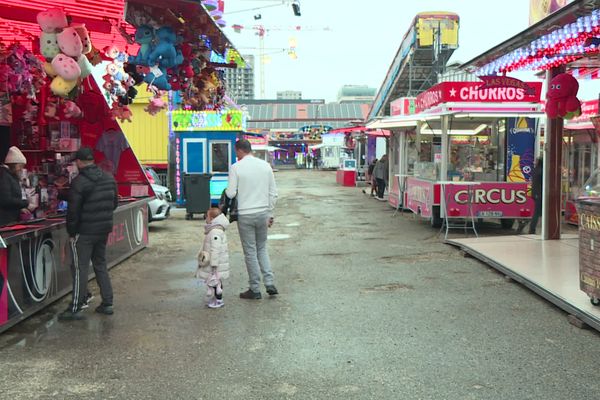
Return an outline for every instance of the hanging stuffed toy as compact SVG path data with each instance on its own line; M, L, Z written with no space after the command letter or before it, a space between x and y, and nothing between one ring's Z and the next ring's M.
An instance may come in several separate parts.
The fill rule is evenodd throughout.
M70 119L74 118L78 118L82 116L82 112L75 102L71 101L66 101L64 107L64 114L66 118Z
M58 119L57 110L58 112L58 103L57 98L53 96L49 96L48 100L47 101L44 114L47 119Z
M158 93L157 96L151 99L147 107L144 108L145 111L154 116L162 110L166 109L167 108L167 104L162 98L162 94Z
M63 10L59 8L54 8L38 13L36 19L41 28L43 32L48 33L57 33L61 31L68 26L67 18Z
M550 81L550 85L547 92L546 101L546 113L549 118L555 118L560 117L566 119L571 119L581 115L581 104L577 97L579 85L576 79L571 74L563 73L556 76Z
M162 68L172 68L177 65L177 51L175 47L177 39L176 35L172 28L166 26L159 28L156 32L156 37L158 41L157 45L150 53L147 60L150 67L157 64Z
M147 25L142 25L137 28L135 35L135 42L140 45L139 51L136 56L130 56L128 62L133 65L148 65L148 57L152 50L152 44L154 40L154 29Z

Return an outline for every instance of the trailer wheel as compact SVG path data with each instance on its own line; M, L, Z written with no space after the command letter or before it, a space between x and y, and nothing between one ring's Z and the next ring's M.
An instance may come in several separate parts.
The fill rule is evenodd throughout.
M592 305L596 306L600 306L600 299L598 298L593 297L589 299L591 300L590 301Z
M430 220L431 227L435 228L439 228L442 226L443 220L440 216L440 208L438 207L433 207L432 212L432 216Z
M506 230L512 229L512 228L514 224L514 219L502 219L500 220L502 228Z

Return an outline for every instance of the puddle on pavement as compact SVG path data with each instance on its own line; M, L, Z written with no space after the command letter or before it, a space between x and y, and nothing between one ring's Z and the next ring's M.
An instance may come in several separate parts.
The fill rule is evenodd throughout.
M414 287L411 285L399 283L390 283L386 284L376 285L372 287L367 288L363 288L359 291L362 293L370 293L385 292L389 292L401 290L414 290Z
M53 308L51 308L33 316L29 320L23 321L6 331L0 334L0 349L12 347L27 347L32 346L44 340L47 336L56 334L56 330L60 329L63 324L68 328L85 329L86 331L95 333L98 337L110 337L113 331L113 321L109 318L98 318L88 313L83 321L73 321L59 322L57 311Z
M290 235L286 234L271 234L273 235L268 235L267 239L270 240L285 240L290 238Z

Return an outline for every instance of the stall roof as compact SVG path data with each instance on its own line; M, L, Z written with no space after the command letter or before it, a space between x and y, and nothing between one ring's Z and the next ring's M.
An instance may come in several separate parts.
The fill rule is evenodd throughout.
M521 116L532 117L541 117L545 114L541 110L541 105L526 103L522 105L516 104L497 104L491 108L488 102L480 105L472 103L447 103L442 107L437 108L424 113L387 117L375 120L367 124L367 128L372 129L380 129L409 128L416 127L419 122L423 122L437 120L446 115L467 120L471 119L475 120L479 119L519 117Z
M588 14L595 9L600 8L600 0L574 0L573 2L514 36L460 66L472 72L496 60L510 52L528 46L535 40L544 35L548 34L565 25L573 23L580 17Z
M0 41L7 44L15 41L20 43L31 50L33 41L37 42L37 38L41 31L36 19L38 13L49 8L57 7L63 9L73 22L84 23L90 32L91 39L95 47L101 50L107 46L116 45L123 49L127 46L127 42L121 35L120 31L125 30L129 34L134 34L134 28L122 22L124 10L124 0L106 0L99 2L92 0L4 0L0 5ZM129 45L130 49L137 46Z
M93 0L4 0L0 5L0 41L8 44L16 40L31 49L31 42L36 41L40 31L36 18L38 12L55 7L62 8L71 18L73 22L83 22L91 33L91 38L94 46L100 50L107 46L116 45L121 49L131 52L137 48L136 44L129 42L125 36L133 35L135 31L135 18L129 18L130 25L123 21L126 9L128 14L139 5L153 9L158 21L169 22L179 28L184 28L193 33L201 32L210 38L214 50L223 55L227 48L233 48L232 44L223 32L204 8L199 1L185 0L171 0L167 2L163 0L104 0L100 2Z

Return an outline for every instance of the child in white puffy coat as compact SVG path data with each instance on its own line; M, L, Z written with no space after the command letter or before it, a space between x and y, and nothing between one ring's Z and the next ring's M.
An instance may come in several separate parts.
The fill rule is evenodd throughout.
M206 283L207 287L207 306L211 308L219 308L224 305L223 298L223 280L229 278L229 258L227 237L225 232L230 224L226 216L222 214L218 208L212 208L207 211L206 215L205 236L202 249L198 254L198 268L196 272L196 277Z

